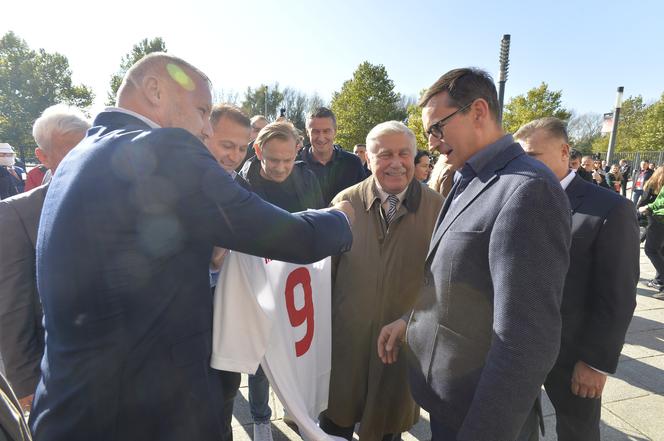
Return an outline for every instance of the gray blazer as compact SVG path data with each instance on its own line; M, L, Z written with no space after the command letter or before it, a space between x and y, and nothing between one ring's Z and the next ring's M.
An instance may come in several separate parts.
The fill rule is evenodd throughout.
M40 377L40 364L44 349L44 331L42 323L42 310L36 284L35 251L36 238L41 211L48 186L44 185L22 194L0 201L0 350L3 356L7 378L18 397L22 398L34 393Z
M449 428L458 431L458 440L508 441L516 438L539 393L547 373L553 365L559 350L561 326L560 307L564 281L569 263L571 217L568 199L554 175L540 162L528 157L520 146L507 136L485 149L482 162L475 165L476 175L450 208L454 188L446 201L433 236L426 264L424 284L408 326L407 339L409 346L409 377L413 396L418 403Z

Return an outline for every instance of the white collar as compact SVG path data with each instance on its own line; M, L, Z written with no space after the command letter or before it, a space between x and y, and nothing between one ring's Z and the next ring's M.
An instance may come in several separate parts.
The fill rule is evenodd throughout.
M110 112L117 112L126 114L134 117L139 119L145 123L151 128L161 128L161 126L145 116L125 108L117 107L106 107L103 111Z
M560 181L561 187L562 185L563 190L566 190L569 185L572 181L576 175L576 173L574 170L570 170L568 174Z
M377 179L375 180L376 188L377 190L381 200L381 204L387 203L387 199L390 194L389 194L382 189ZM404 199L406 191L408 190L408 185L403 191L396 195L399 201L399 203L402 203Z

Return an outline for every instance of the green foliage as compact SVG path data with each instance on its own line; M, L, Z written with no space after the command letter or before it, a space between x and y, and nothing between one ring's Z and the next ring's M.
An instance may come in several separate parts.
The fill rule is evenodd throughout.
M407 119L407 126L412 130L416 137L417 145L418 149L428 149L428 141L425 135L421 114L422 110L419 106L415 104L411 104L407 109L408 114Z
M618 124L618 129L615 147L615 151L632 151L655 150L661 148L661 146L644 146L639 142L642 136L643 124L647 106L645 105L641 96L636 96L625 99L621 108ZM608 150L609 136L605 135L595 140L592 145L593 152L605 152Z
M646 108L644 111L643 116L639 125L638 136L638 147L639 151L660 151L664 150L664 92L659 100Z
M394 91L394 85L383 65L373 65L368 62L363 62L353 74L353 78L344 82L340 92L335 92L332 97L331 108L336 115L338 127L336 141L345 148L350 149L356 144L365 142L367 133L377 124L389 120L404 120L407 115L406 109L400 106L401 96Z
M47 107L59 103L65 103L82 108L90 106L94 96L90 88L84 85L73 85L71 77L72 73L66 57L58 53L49 53L42 49L36 51L29 48L26 42L10 31L0 39L0 141L9 143L19 149L19 156L32 158L32 148L27 147L35 145L32 135L32 126L34 122Z
M166 44L161 37L157 37L150 40L146 38L134 45L131 51L122 58L119 70L111 76L110 83L110 91L108 92L106 105L114 106L116 102L116 94L127 71L132 65L149 53L158 52L167 52Z
M540 86L529 90L525 95L519 95L514 97L505 106L503 114L503 126L508 133L514 133L523 125L533 120L544 117L552 116L566 121L570 118L571 113L562 107L561 99L562 95L562 91L550 91L547 84L542 82Z
M241 107L250 116L259 115L263 115L270 121L274 121L279 115L279 107L284 99L284 93L280 90L277 82L271 86L261 85L254 89L248 87L245 93L245 97Z

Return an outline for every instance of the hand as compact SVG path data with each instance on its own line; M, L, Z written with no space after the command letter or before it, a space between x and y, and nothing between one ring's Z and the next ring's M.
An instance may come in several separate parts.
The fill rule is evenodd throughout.
M34 396L34 394L32 394L18 400L20 405L23 412L29 412L31 409L32 404Z
M638 208L639 213L644 214L645 214L649 211L649 207L646 205Z
M601 183L602 179L601 174L596 171L594 171L593 174L593 179L594 179L599 183Z
M345 213L351 226L353 226L352 225L354 221L354 210L350 202L344 200L337 203L331 207L331 209L335 209L341 211Z
M210 270L215 271L219 271L223 263L225 257L228 250L223 248L218 247L214 247L210 263Z
M384 364L391 364L397 361L399 350L405 335L407 324L404 320L400 318L382 328L378 337L377 344L378 356Z
M573 394L583 398L600 398L608 375L606 375L593 369L582 361L578 361L574 368L571 381L571 389Z

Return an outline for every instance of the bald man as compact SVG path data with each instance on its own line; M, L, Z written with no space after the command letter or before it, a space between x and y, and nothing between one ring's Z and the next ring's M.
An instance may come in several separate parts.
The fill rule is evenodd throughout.
M240 187L207 150L204 142L210 135L211 88L207 76L186 61L163 53L152 53L135 64L127 73L119 89L116 107L98 114L86 138L62 161L46 195L37 241L38 286L45 316L46 348L30 421L36 441L179 440L215 441L229 437L222 427L222 381L209 366L211 348L212 300L209 289L208 263L214 245L272 259L301 263L312 262L349 249L352 239L347 216L336 208L292 215L271 205Z
M526 153L547 165L559 179L568 197L572 211L572 239L569 270L565 281L562 304L562 338L559 356L545 383L545 389L555 408L557 433L559 441L599 441L599 426L601 407L601 396L607 375L615 372L627 329L635 307L636 286L639 276L639 230L633 204L616 193L584 180L569 168L569 145L565 124L557 118L543 118L527 124L519 129L514 136L522 145Z

